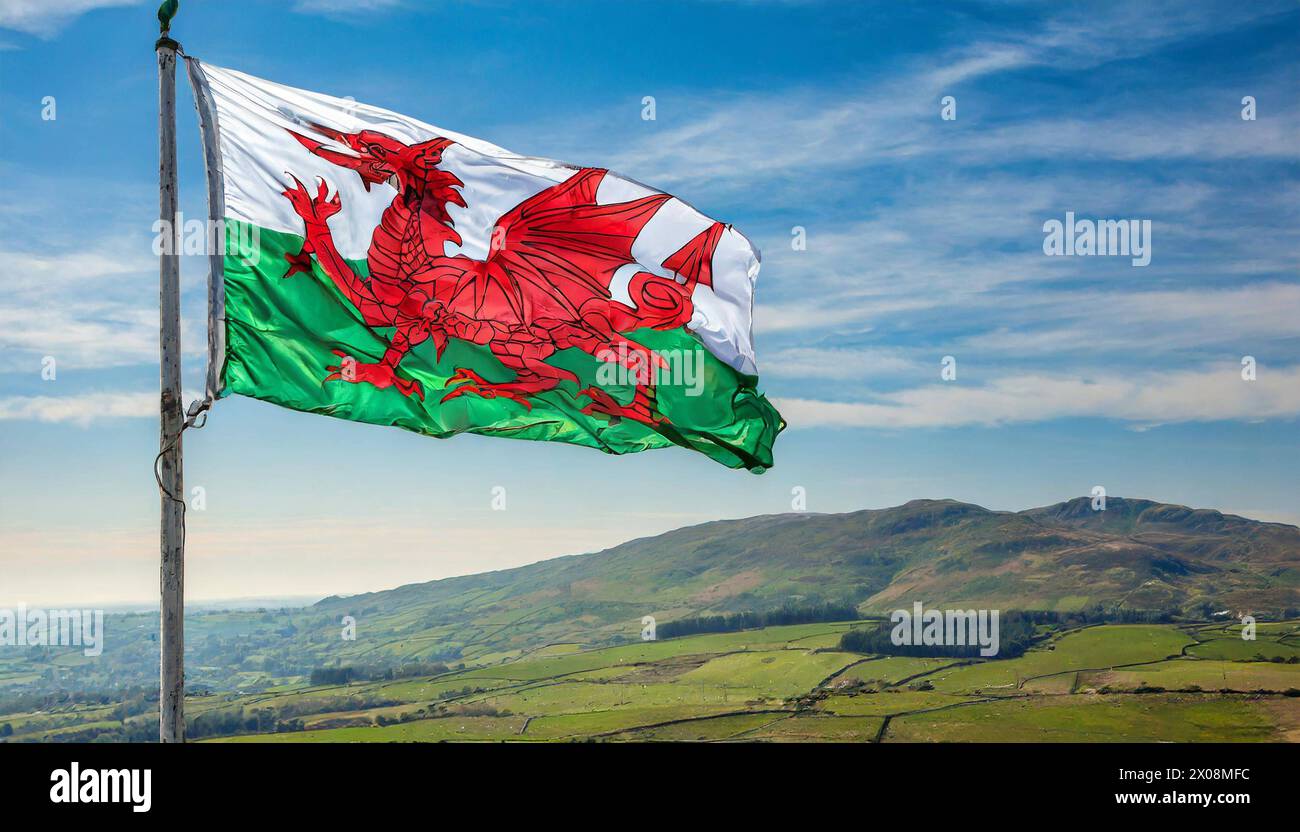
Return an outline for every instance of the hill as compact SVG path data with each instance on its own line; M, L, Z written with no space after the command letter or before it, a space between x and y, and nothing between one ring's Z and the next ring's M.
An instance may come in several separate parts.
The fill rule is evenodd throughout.
M401 587L390 591L321 601L311 610L335 620L346 613L442 646L510 651L562 640L603 643L618 636L634 636L644 614L658 619L829 602L849 602L864 613L883 612L914 601L1016 609L1073 610L1097 604L1137 610L1177 610L1202 619L1223 608L1279 616L1300 606L1300 528L1144 500L1110 498L1105 511L1093 511L1087 498L1020 512L1000 512L950 500L918 500L893 508L838 514L785 514L707 523L632 541L598 553L560 558L520 568ZM437 658L417 649L412 657Z
M1300 528L1145 500L1109 498L1105 512L1094 512L1086 498L1019 512L1001 512L950 500L917 500L898 507L839 514L785 514L712 522L628 542L601 552L557 558L518 568L417 584L365 595L327 598L305 609L196 611L187 614L186 677L193 689L256 691L304 678L319 668L357 667L373 675L421 662L474 667L518 658L548 645L565 644L588 648L638 641L643 615L662 622L702 615L767 611L825 603L856 607L861 615L881 614L917 601L933 606L1074 611L1101 605L1111 610L1174 611L1184 620L1207 620L1222 610L1273 620L1300 615ZM157 679L157 613L108 615L105 653L96 661L64 648L30 648L0 656L0 692L67 690L99 691L152 686ZM356 639L341 638L344 616L356 619Z

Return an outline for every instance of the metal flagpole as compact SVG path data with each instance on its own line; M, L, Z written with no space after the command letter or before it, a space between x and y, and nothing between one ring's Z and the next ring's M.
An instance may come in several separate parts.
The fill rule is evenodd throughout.
M161 488L160 633L160 742L184 742L185 729L183 707L184 597L184 502L181 434L185 423L181 398L179 258L180 230L177 226L177 186L175 120L175 62L179 44L169 37L170 22L178 7L178 0L166 0L158 10L162 33L156 44L159 80L159 198L161 230L169 236L160 256L160 451L155 471Z

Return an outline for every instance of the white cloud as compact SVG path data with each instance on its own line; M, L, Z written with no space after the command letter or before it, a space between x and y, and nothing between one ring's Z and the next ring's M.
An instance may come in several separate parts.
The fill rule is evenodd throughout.
M77 17L95 9L135 5L141 0L5 0L0 5L0 28L7 28L46 38L53 36L63 27Z
M27 369L34 372L44 356L54 357L60 369L82 369L155 363L158 356L158 319L156 310L119 304L88 302L66 302L45 307L0 305L0 347L6 355L0 361L0 371L9 372Z
M1043 59L1059 66L1084 67L1140 56L1174 43L1209 36L1221 36L1228 31L1247 26L1273 15L1292 11L1295 4L1280 0L1256 0L1250 3L1230 2L1190 3L1185 0L1147 0L1140 4L1116 0L1080 4L1051 4L1053 15L1028 41Z
M1234 4L1208 9L1170 0L1156 14L1124 2L1087 4L1080 10L1055 13L1039 28L1024 36L1007 36L1004 30L976 29L963 49L900 66L895 74L835 91L787 88L759 94L719 97L661 96L659 128L633 136L628 150L614 156L612 168L665 188L687 188L694 197L742 192L761 182L765 198L785 199L818 172L860 168L937 154L966 164L1013 159L1295 158L1300 155L1300 114L1285 83L1251 91L1270 104L1269 118L1247 123L1236 117L1242 92L1201 88L1174 107L1152 101L1145 116L1096 114L1037 120L1030 115L1007 124L982 123L979 111L959 109L960 121L946 124L938 119L939 99L978 79L1032 67L1083 71L1110 61L1126 59L1209 34L1219 36L1288 9L1285 3ZM693 120L674 121L674 113L707 113ZM1205 117L1221 101L1222 119ZM609 130L591 131L606 138Z
M1102 375L1090 379L1038 373L1003 377L978 388L959 382L941 382L880 396L877 402L861 403L785 398L773 400L792 428L835 427L890 429L1009 425L1067 418L1099 418L1123 421L1141 428L1167 423L1288 419L1300 416L1300 366L1273 368L1261 367L1256 382L1242 381L1239 366L1228 364L1191 370L1123 375Z
M1300 312L1300 284L1289 278L1300 266L1295 187L1251 188L1196 182L1152 182L1121 172L1022 178L1010 174L946 175L916 183L884 205L872 205L870 218L853 222L807 221L807 250L794 252L783 230L759 238L766 250L755 317L762 369L781 350L846 335L855 343L926 345L979 353L979 357L1058 363L1068 351L1085 360L1100 350L1133 350L1146 361L1165 360L1169 350L1268 350L1293 335ZM1134 270L1124 258L1045 257L1041 251L1043 219L1062 216L1067 207L1091 216L1155 217L1152 267ZM1179 363L1210 357L1205 353L1180 356Z
M30 253L0 250L0 260L12 277L5 282L9 288L27 292L44 293L54 286L66 287L79 283L98 280L107 277L148 271L157 268L157 259L141 253L139 249L124 242L116 242L93 249L58 253Z
M1269 118L1251 122L1235 117L1240 105L1239 92L1198 93L1197 100L1217 99L1211 106L1223 113L1220 119L1206 119L1204 106L1195 112L1164 112L1110 117L1054 119L986 128L957 138L950 149L978 159L1019 157L1025 159L1106 159L1124 161L1147 160L1265 158L1294 159L1300 156L1300 143L1294 139L1300 130L1300 114L1285 94L1265 96L1271 103Z
M903 354L901 350L873 348L795 347L773 352L765 357L763 372L765 377L816 378L829 379L861 379L903 375L918 376L923 370L921 363Z
M329 16L340 15L353 15L395 8L401 6L404 0L297 0L294 5L294 11L306 13L317 13Z
M11 277L6 283L7 292L0 300L0 372L33 370L44 356L54 356L60 369L104 368L157 362L158 337L156 259L148 255L148 249L121 238L114 238L70 252L34 253L0 251L0 263ZM183 346L187 355L202 355L205 351L206 321L190 307L182 328ZM187 307L202 306L207 302L203 291L186 292ZM194 262L185 264L196 267L207 265Z
M625 152L614 156L611 168L668 189L688 182L692 194L749 187L749 183L795 178L805 186L811 174L914 157L932 149L932 125L921 116L937 109L938 97L954 84L1016 65L1024 59L1020 52L995 49L983 56L957 60L870 86L832 94L810 89L787 89L772 93L729 98L727 103L704 98L663 98L659 103L660 116L670 125L672 112L706 112L705 117L673 126L662 127L636 138Z
M814 301L776 302L762 304L754 310L756 332L762 335L799 332L804 334L825 332L828 327L843 331L848 330L863 334L871 329L869 322L873 317L933 307L935 301L922 298L906 299L875 297L846 302L844 297L837 296L818 299Z
M14 396L0 398L0 421L21 420L49 423L65 423L85 427L100 419L135 418L157 416L159 405L159 393L88 393L79 395L58 397L46 396Z
M1089 352L1127 350L1148 356L1154 361L1174 350L1222 347L1256 354L1262 360L1273 341L1295 337L1300 316L1300 284L1274 282L1229 288L1110 292L1065 292L984 299L986 304L995 304L1004 326L963 340L960 347L979 354L1040 356L1073 351L1086 356Z

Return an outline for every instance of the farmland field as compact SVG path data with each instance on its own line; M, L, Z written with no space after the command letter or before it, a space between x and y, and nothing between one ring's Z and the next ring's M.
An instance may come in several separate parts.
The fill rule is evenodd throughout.
M708 634L590 649L568 641L431 676L313 685L301 677L285 678L259 692L195 695L186 702L192 740L221 742L660 741L846 742L953 741L1279 741L1300 739L1300 661L1291 661L1296 628L1290 624L1261 627L1255 641L1243 641L1238 630L1223 626L1101 625L1053 633L1018 658L984 660L866 655L839 650L839 637L852 625L827 622ZM153 717L105 701L0 715L10 741L91 739L127 729L147 729Z
M1115 696L1076 695L1019 698L902 717L892 720L885 741L1037 742L1231 742L1279 740L1275 720L1258 702L1239 698L1211 698L1181 695Z
M1183 648L1196 642L1192 637L1172 626L1118 625L1082 629L1054 639L1042 649L1033 650L1018 658L1002 661L985 662L946 669L933 674L932 683L936 690L951 692L1013 694L1028 681L1079 670L1100 669L1153 661L1179 655Z
M195 697L188 708L197 726L263 719L270 730L234 730L211 740L302 742L548 741L594 738L610 741L1028 741L1163 740L1246 741L1291 738L1300 719L1300 699L1284 693L1300 687L1300 665L1268 661L1231 661L1197 658L1198 652L1228 654L1240 635L1224 631L1193 632L1170 626L1099 626L1058 635L1020 658L969 663L947 659L865 656L833 650L846 624L823 624L704 635L593 650L558 644L491 666L473 667L431 678L316 686L298 683L251 695ZM113 707L84 707L61 712L4 716L16 739L58 739L113 726ZM1250 656L1284 654L1283 630L1262 634ZM1132 693L1147 688L1181 693Z
M1266 662L1251 662L1203 660L1196 661L1174 660L1091 674L1084 677L1090 686L1129 689L1144 687L1160 687L1176 690L1183 690L1195 687L1203 690L1268 691L1283 691L1300 688L1300 676L1296 665Z
M1300 739L1300 528L1145 500L1115 497L1102 515L1083 498L1019 512L997 511L953 500L914 500L901 506L836 514L801 512L702 523L590 553L354 595L329 596L301 606L214 605L187 611L185 619L186 736L192 741L602 741L850 741L1128 738L1149 740ZM156 609L136 607L105 614L101 654L37 644L0 651L0 741L146 742L157 738L159 619ZM892 612L922 597L963 609L1000 609L1002 657L985 658L970 650L898 645L878 637ZM646 615L656 620L658 639L641 640Z

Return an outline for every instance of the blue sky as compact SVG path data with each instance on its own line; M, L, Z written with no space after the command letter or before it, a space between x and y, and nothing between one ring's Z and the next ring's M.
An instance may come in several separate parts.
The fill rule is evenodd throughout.
M999 509L1020 509L1087 494L1091 488L1298 523L1300 379L1300 11L1294 2L909 3L714 2L190 2L185 2L173 33L191 55L287 84L358 98L524 153L607 167L669 191L742 229L764 251L755 322L762 386L790 421L770 472L753 477L676 448L618 459L576 447L468 437L446 441L285 411L247 398L222 400L204 430L186 434L187 485L203 487L207 508L189 512L188 594L194 598L359 592L589 550L703 520L790 510L792 488L806 488L809 511L840 511L948 496ZM156 595L156 264L149 251L157 208L153 4L106 0L0 1L0 258L7 270L0 326L0 603L146 600ZM1136 268L1124 257L1045 257L1042 223L1065 216L1151 220L1152 263ZM182 208L188 218L205 216L196 120L182 77L179 122ZM200 389L204 261L183 262L187 389ZM940 379L942 357L957 358L957 379ZM641 119L643 96L656 97L656 120ZM1256 381L1240 377L1245 355L1257 359ZM43 357L57 359L57 379L41 379ZM1243 96L1255 97L1257 119L1241 119ZM493 487L505 488L506 511L491 510ZM956 98L956 120L941 119L943 97ZM806 229L806 251L791 247L795 226ZM54 96L56 119L42 119L45 96Z

